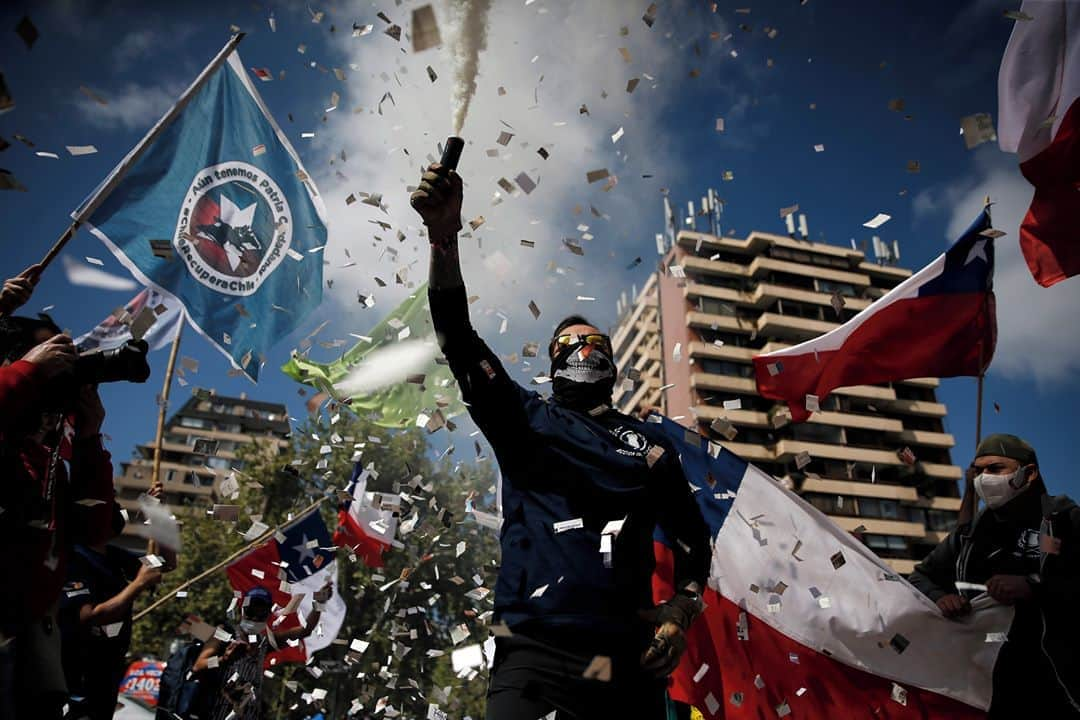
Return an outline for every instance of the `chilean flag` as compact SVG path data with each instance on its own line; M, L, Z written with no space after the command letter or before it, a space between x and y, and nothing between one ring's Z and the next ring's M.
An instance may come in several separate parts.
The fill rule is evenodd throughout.
M1027 263L1036 281L1045 288L1080 273L1080 4L1072 0L1024 0L1021 11L1028 19L1017 21L1005 51L999 73L999 143L1002 151L1018 153L1022 173L1035 188L1033 199L1020 228L1020 244Z
M284 662L305 662L310 655L329 646L338 634L345 619L346 607L338 589L335 547L317 507L277 532L266 542L237 559L225 568L233 590L243 593L259 585L271 592L276 607L268 625L275 630L284 630L301 625L299 613L306 617L311 613L314 594L330 580L334 589L321 614L319 625L312 634L294 646L285 646L267 655L267 667ZM298 595L303 596L296 610L282 616L291 599Z
M338 526L333 535L333 541L337 546L350 548L369 568L383 567L382 553L393 544L398 522L392 510L373 506L375 494L366 492L366 481L376 473L371 466L365 468L357 461L351 479L341 497L338 514Z
M815 395L819 402L838 387L894 381L920 377L947 377L980 374L990 363L996 342L996 324L992 289L994 253L988 207L949 250L841 326L806 342L753 358L758 392L763 397L788 401L794 422L804 421L811 415L807 407L807 395Z
M945 620L936 605L898 575L863 544L767 474L732 453L665 418L661 426L676 450L712 537L713 553L708 587L703 595L707 608L688 632L688 649L672 678L671 697L699 708L707 718L752 719L783 717L805 718L956 719L982 718L990 702L993 666L1013 618L1013 608L975 600L976 611L962 621ZM673 552L658 529L655 544L657 566L653 581L655 602L672 597Z

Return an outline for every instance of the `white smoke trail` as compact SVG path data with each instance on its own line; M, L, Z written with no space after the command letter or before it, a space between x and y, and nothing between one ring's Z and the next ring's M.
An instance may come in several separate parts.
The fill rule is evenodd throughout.
M471 101L476 89L480 52L486 49L487 39L487 19L492 0L451 0L450 7L453 18L454 31L449 47L454 67L454 88L452 94L454 135L460 135Z
M406 382L409 375L423 372L438 354L438 346L432 337L422 340L411 340L398 343L374 350L342 380L335 384L334 389L344 397L368 394L395 384Z

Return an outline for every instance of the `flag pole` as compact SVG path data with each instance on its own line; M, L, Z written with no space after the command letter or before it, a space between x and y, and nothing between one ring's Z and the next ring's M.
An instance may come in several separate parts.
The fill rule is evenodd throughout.
M129 170L142 156L158 137L186 107L212 74L222 65L246 34L241 32L233 35L219 53L204 69L173 106L153 127L98 187L87 201L73 213L73 221L61 235L39 263L38 277L63 249L86 219L98 208L126 175Z
M325 501L326 497L321 497L297 513L290 519L266 531L250 543L233 553L229 557L165 593L156 601L133 616L132 621L136 621L164 604L171 599L176 597L177 593L202 580L226 566L241 556L264 542L278 532L312 510L317 508Z
M165 373L163 388L161 393L154 448L152 471L150 486L151 490L162 486L160 475L162 456L163 435L171 386L184 323L181 321L177 328L172 344ZM147 545L147 555L155 555L158 551L157 541L151 538Z
M164 429L170 392L184 323L180 322L173 340L166 368L159 409L156 431L151 481L151 489L162 484L160 480L161 460Z

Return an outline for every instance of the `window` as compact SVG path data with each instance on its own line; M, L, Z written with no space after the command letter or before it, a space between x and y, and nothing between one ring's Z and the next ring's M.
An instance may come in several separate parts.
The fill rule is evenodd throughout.
M875 498L860 498L858 501L859 515L862 517L873 518L877 518L881 517L880 501Z
M206 462L206 466L213 469L226 470L230 467L229 460L225 458L215 457L209 457Z
M704 358L696 358L696 362L703 372L720 375L748 378L754 377L754 367L748 364Z
M865 544L872 549L878 552L882 552L892 555L899 553L907 552L907 543L904 538L875 534L867 534L863 536Z
M854 502L849 498L837 495L829 495L814 493L807 493L803 497L819 510L827 514L842 516L853 516L855 512Z
M934 389L930 388L916 386L900 383L894 383L893 388L898 399L931 402L935 401Z
M920 524L926 527L927 521L926 511L923 508L906 506L908 521Z
M799 423L791 426L792 430L792 438L799 441L832 444L844 444L843 430L839 427L812 423Z
M882 519L895 520L899 518L900 508L899 503L893 500L883 500L880 501L880 510Z
M702 342L711 344L718 340L724 344L736 347L747 347L749 343L747 335L724 332L707 328L698 328L697 332Z
M710 274L692 275L692 280L701 284L741 291L746 291L747 279L735 277Z
M810 290L815 290L814 278L812 277L783 272L772 271L766 275L767 282L787 286Z
M822 307L802 303L790 300L779 299L777 302L777 312L782 315L814 320L822 320Z
M204 429L212 429L212 425L209 421L199 418L184 416L180 418L180 425L184 427Z
M846 283L835 282L822 279L817 279L817 291L828 294L839 293L841 296L854 298L858 297L858 293L853 285Z
M933 531L951 531L955 525L957 514L947 511L931 509L926 512L928 528Z
M242 433L242 428L240 424L236 423L221 423L218 427L220 431L227 432L238 433Z

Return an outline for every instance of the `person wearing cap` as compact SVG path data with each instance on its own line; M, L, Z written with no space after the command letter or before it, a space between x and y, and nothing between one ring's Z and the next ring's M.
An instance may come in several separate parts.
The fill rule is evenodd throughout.
M970 522L963 522L915 568L908 580L935 603L946 617L960 619L972 612L971 599L982 591L971 586L983 586L994 601L1015 607L1014 620L994 668L990 718L1019 718L1036 711L1041 718L1080 717L1080 628L1075 611L1080 599L1080 507L1068 497L1048 495L1034 448L1016 435L994 434L981 441L967 475L966 494L974 491L986 507Z
M205 682L218 687L207 690L212 702L210 713L202 720L259 720L262 711L261 682L265 657L268 651L280 648L309 636L318 625L323 605L332 595L332 584L329 582L313 595L314 609L300 626L276 631L267 625L273 606L272 594L266 588L257 586L247 591L243 597L240 622L234 630L232 640L226 643L214 637L207 641L193 666L193 671L202 674Z
M74 546L61 597L59 620L62 642L62 663L69 695L69 719L106 720L113 717L116 708L119 686L127 666L126 659L132 634L132 608L137 598L161 582L162 573L176 568L176 553L162 546L160 557L147 556L143 560L125 549L108 544L108 536ZM113 506L112 538L122 533L126 520L119 507ZM158 485L147 492L150 497L161 498L163 487ZM77 514L71 519L74 525L81 520Z
M699 594L705 587L711 555L708 532L675 452L654 424L621 413L610 406L617 373L611 339L581 316L570 316L557 324L548 347L553 391L550 400L517 384L471 325L457 247L463 184L457 173L433 164L410 199L428 227L431 255L428 293L435 333L472 417L492 447L502 474L501 563L495 589L494 624L509 627L510 635L497 638L486 708L486 720L515 720L545 717L554 711L566 718L618 717L645 720L666 718L664 686L686 647L685 633L704 608ZM653 533L658 524L675 540L675 595L656 606L652 605Z

